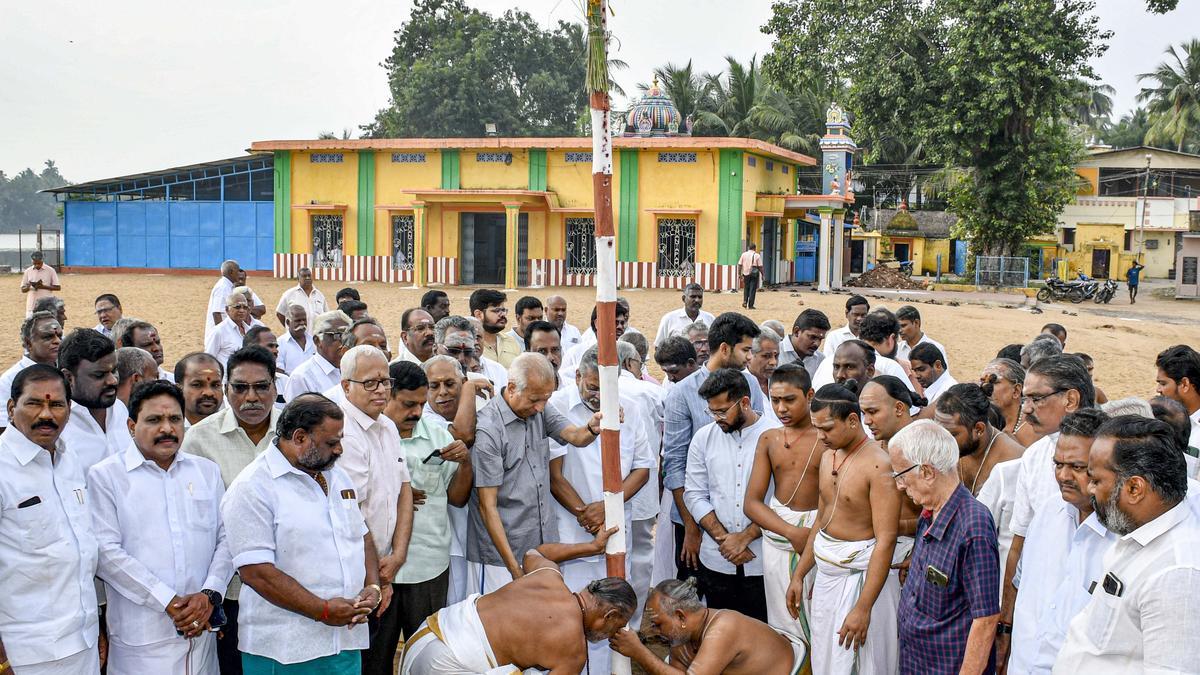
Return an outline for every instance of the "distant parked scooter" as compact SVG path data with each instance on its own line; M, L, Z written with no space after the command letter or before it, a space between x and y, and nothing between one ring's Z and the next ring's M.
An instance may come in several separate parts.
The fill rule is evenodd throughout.
M1108 304L1113 298L1118 288L1118 283L1114 280L1108 278L1094 296L1094 302L1099 303Z

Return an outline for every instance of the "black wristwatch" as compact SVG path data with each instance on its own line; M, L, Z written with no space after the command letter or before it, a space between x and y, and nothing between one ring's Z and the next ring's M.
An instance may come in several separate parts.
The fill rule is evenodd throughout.
M213 607L221 607L223 599L221 594L213 590L205 589L200 590L208 599Z
M1013 631L1013 627L1012 624L1002 622L997 624L997 635L1011 635Z

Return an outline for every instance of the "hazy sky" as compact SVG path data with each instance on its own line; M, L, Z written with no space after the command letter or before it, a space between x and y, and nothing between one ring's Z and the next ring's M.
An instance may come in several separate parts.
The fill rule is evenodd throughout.
M54 158L67 178L76 182L236 156L254 140L315 137L320 131L356 130L388 102L385 73L378 64L390 53L393 32L408 17L411 2L368 0L208 0L198 3L127 0L105 3L40 0L25 3L5 2L0 33L0 169L11 174ZM719 70L727 53L743 60L770 50L770 40L758 30L771 13L769 0L657 0L653 2L614 1L614 55L631 64L619 79L630 93L660 63L692 59L699 70ZM1096 65L1103 80L1117 89L1116 110L1123 113L1133 106L1138 87L1135 76L1161 61L1165 47L1200 35L1200 1L1181 0L1179 9L1165 16L1148 15L1141 0L1098 0L1103 27L1116 31L1107 54ZM583 0L515 0L541 22L583 21ZM471 4L491 12L504 12L514 0L471 0Z

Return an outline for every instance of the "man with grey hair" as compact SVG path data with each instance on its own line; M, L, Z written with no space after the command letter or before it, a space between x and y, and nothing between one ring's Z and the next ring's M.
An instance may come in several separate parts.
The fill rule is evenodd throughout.
M12 383L20 372L30 366L37 364L56 366L59 348L62 341L62 329L54 315L49 312L35 312L22 323L20 333L24 353L21 359L8 368L0 377L0 399L6 403L11 392ZM0 409L0 434L9 424L9 415L5 404Z
M158 380L158 368L152 355L145 350L135 347L121 347L116 350L117 362L117 372L119 380L117 388L117 398L124 404L128 406L130 396L135 386L143 382Z
M204 338L206 343L216 327L224 318L225 308L230 294L237 284L240 268L236 260L225 260L220 266L220 276L211 288L205 320Z
M995 671L995 653L993 646L999 615L997 588L1000 577L997 534L990 512L971 495L959 476L959 448L953 436L933 420L918 420L898 431L887 443L896 486L924 510L917 526L918 536L911 556L910 569L898 609L900 673L990 673Z
M547 404L556 387L556 375L550 362L541 354L523 353L515 358L508 372L508 384L479 412L471 460L475 477L469 508L467 552L469 589L484 593L494 590L523 575L519 561L538 545L558 540L558 525L553 515L549 460L549 440L578 447L588 447L599 434L600 412L595 413L582 425L574 425L555 408Z
M702 365L707 362L710 355L710 346L708 342L709 328L710 324L703 321L698 321L684 326L677 334L686 339L692 344L696 351L697 357L697 363Z
M232 354L241 348L246 332L251 327L250 320L250 305L244 293L232 292L227 296L225 308L225 316L222 320L206 338L205 343L205 352L211 355L224 365Z
M560 543L577 544L586 543L605 527L605 510L603 472L599 437L594 437L589 444L578 450L554 441L550 442L549 465L551 491L559 505L555 509ZM657 469L656 453L651 451L642 420L643 411L629 397L621 396L620 400L626 414L620 439L620 460L626 532L632 530L633 500L649 481L650 469ZM577 368L575 381L551 395L548 407L555 409L574 425L587 425L600 409L600 377L597 346L584 351ZM565 562L560 566L564 581L572 592L579 591L591 581L605 576L605 558L598 555ZM594 644L589 647L589 661L601 673L610 672L608 645ZM636 554L630 545L626 561L627 573Z
M340 360L340 384L343 395L337 402L345 417L341 441L342 451L338 464L354 485L357 502L376 548L383 599L378 608L370 617L371 645L362 657L370 674L384 672L375 666L385 665L389 674L399 637L399 608L391 603L394 578L407 558L413 520L413 497L410 472L396 424L384 413L389 401L393 384L386 355L375 346L359 345L345 351Z
M480 337L482 325L478 319L452 315L442 319L434 326L435 354L451 356L460 362L470 378L472 374L481 376L490 382L496 389L503 388L507 383L507 370L497 362L482 355Z
M777 367L782 336L763 324L760 328L760 334L752 340L751 357L747 365L747 369L755 378L765 397L768 395L769 379ZM769 420L775 417L771 406L764 406L764 413Z
M310 337L308 328L313 323L309 321L306 308L297 304L287 307L284 323L286 330L279 340L279 349L278 366L285 372L290 374L304 361L308 359L315 351L314 340Z
M1027 369L1035 363L1045 358L1062 354L1062 344L1054 335L1047 333L1041 333L1021 349L1021 366Z
M704 294L703 288L700 284L692 282L683 287L682 300L682 307L663 314L654 341L656 347L664 342L667 338L677 335L679 331L699 321L709 325L715 320L714 315L701 309L703 304Z
M339 310L333 310L318 316L313 326L314 354L296 368L291 374L284 397L288 402L303 393L312 392L320 393L339 386L341 381L340 366L342 355L345 350L343 338L351 323L349 317Z
M60 324L65 328L67 317L64 300L57 296L49 296L38 300L34 305L33 312L48 311L54 313Z
M316 317L328 310L326 299L322 292L314 287L311 269L307 267L301 267L297 272L297 285L289 289L282 294L275 310L276 317L280 324L287 327L289 318L288 314L290 306L297 305L305 310L307 323L312 323Z
M649 635L667 640L670 647L670 667L639 640L637 632L623 627L609 641L613 649L630 658L647 673L678 672L677 668L690 668L693 664L703 667L704 672L718 672L727 675L798 675L808 662L804 645L797 640L777 631L763 622L731 609L711 612L700 599L694 579L683 581L669 579L655 586L646 603L646 614L650 619Z

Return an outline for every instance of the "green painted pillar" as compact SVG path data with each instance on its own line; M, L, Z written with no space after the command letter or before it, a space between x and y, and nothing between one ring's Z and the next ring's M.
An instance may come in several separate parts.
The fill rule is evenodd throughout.
M638 149L619 149L618 154L620 174L618 216L618 259L627 262L634 262L638 260L639 153Z
M274 161L273 165L274 183L273 195L274 203L274 253L291 253L291 154L289 150L274 151Z
M460 176L460 159L459 150L455 149L444 149L440 152L442 163L442 177L441 188L448 190L459 190L461 185Z
M362 150L357 153L358 164L357 209L357 255L374 255L375 227L375 152L371 150Z

